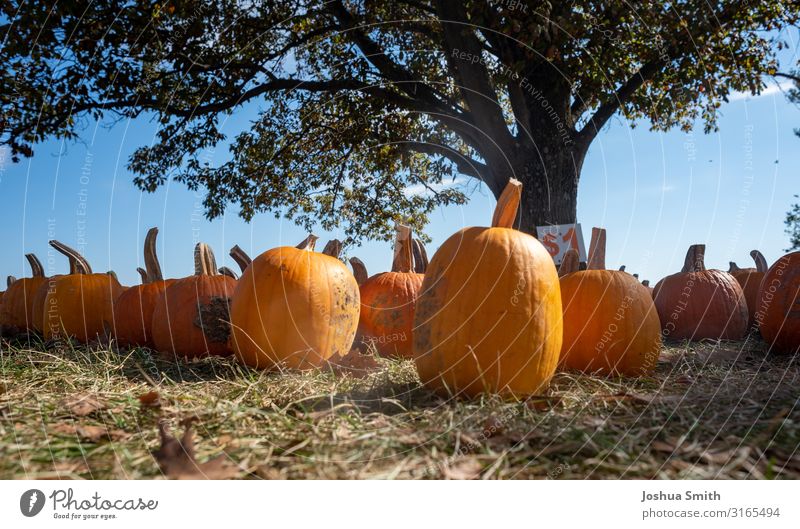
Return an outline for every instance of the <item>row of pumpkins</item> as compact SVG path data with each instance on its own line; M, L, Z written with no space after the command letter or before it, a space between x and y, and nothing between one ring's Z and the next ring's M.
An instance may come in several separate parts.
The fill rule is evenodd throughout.
M800 346L800 252L788 254L768 269L761 253L754 252L756 269L706 270L703 261L704 245L691 246L682 271L662 279L653 290L629 273L605 269L605 230L594 228L586 270L578 270L578 253L568 251L558 271L548 253L534 237L513 229L521 194L521 183L511 180L497 203L491 227L465 227L445 241L428 264L423 246L406 226L398 226L392 271L368 277L362 262L352 257L352 273L338 257L342 244L332 240L321 253L315 252L316 237L312 235L296 247L276 247L251 260L237 245L230 253L243 270L241 278L227 268L218 269L211 248L201 243L195 248L195 276L164 280L156 254L156 227L146 234L141 286L122 287L112 273L94 273L83 255L56 241L49 243L70 260L70 273L46 279L38 259L28 254L34 277L11 282L0 300L0 321L7 333L37 331L47 340L67 335L85 342L102 335L115 337L121 345L147 347L185 357L234 354L245 364L259 368L314 368L349 353L357 336L359 343L372 341L380 353L414 358L422 381L441 392L474 395L488 391L510 395L534 394L545 388L558 365L587 372L630 376L645 375L655 368L663 337L674 339L740 339L755 326L776 351L796 352Z

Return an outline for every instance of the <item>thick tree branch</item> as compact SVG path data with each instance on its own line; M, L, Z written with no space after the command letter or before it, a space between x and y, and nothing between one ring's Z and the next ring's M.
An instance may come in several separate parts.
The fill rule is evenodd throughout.
M424 154L443 156L452 162L460 173L484 181L488 184L491 182L491 175L487 166L468 157L456 150L448 146L440 144L428 142L408 141L402 143L403 147Z

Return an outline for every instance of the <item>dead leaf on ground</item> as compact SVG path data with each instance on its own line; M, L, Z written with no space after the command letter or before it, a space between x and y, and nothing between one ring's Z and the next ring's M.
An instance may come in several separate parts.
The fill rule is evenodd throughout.
M171 435L165 421L160 421L158 426L161 440L161 445L159 449L152 452L161 470L168 478L175 479L229 479L238 475L238 469L227 463L224 454L203 463L198 463L195 458L194 444L192 435L191 425L194 421L190 419L181 422L185 429L183 436L180 440Z
M76 436L84 441L96 443L102 440L111 440L109 441L123 440L129 436L128 432L118 429L109 429L104 426L75 424L65 423L59 423L53 426L52 431L56 433L69 436L71 435Z
M151 391L146 393L139 396L138 399L139 399L141 408L160 408L162 404L161 400L160 395L157 391Z
M442 469L444 475L446 479L458 480L477 479L480 475L483 466L477 459L469 457L463 457L458 459L451 464L444 465Z
M528 408L535 411L546 412L553 408L562 401L562 397L558 396L542 395L532 395L526 399L525 403Z
M65 406L72 415L79 417L87 416L97 411L103 410L107 408L107 404L101 399L95 395L87 393L71 397L65 400Z

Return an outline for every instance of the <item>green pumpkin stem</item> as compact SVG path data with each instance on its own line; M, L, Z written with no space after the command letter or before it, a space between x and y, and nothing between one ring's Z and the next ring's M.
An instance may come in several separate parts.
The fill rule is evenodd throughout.
M230 249L229 254L237 264L240 268L241 272L243 273L253 260L250 257L242 248L236 245Z
M494 212L491 227L512 228L516 220L522 191L522 183L514 178L511 178L498 199Z
M313 234L309 234L301 243L296 246L297 249L304 249L311 252L315 251L315 246L317 241L319 237Z
M343 247L343 243L337 239L332 239L327 243L322 252L324 254L338 259Z
M358 285L362 284L369 278L368 274L367 269L364 263L359 258L355 257L350 257L349 261L352 267L354 276Z
M426 272L429 261L425 247L420 239L414 238L413 243L414 272L423 274Z
M29 253L24 255L25 256L31 268L32 272L32 277L44 277L44 269L40 261L35 254Z
M569 248L565 253L562 259L562 261L559 267L558 272L559 277L575 272L579 270L579 256L577 251L573 248Z
M697 244L689 247L685 259L684 265L681 271L684 273L691 272L698 272L705 271L704 259L705 245L703 244Z
M50 246L70 259L70 274L91 274L92 270L87 260L78 252L72 248L56 240L49 241Z
M587 263L587 270L605 270L606 268L605 262L606 246L606 230L601 228L593 227L589 251L589 255Z
M195 248L194 256L195 262L195 275L207 275L214 276L219 274L214 255L210 247L204 243L198 243Z
M766 260L764 256L760 251L756 250L751 250L750 255L753 259L756 265L756 269L758 272L765 273L768 271L768 265Z
M156 245L156 241L158 233L158 227L153 227L147 232L144 244L144 260L146 273L148 278L147 283L150 283L163 280L163 276L157 254Z
M413 260L412 237L412 232L409 226L397 223L395 229L394 256L391 271L396 272L409 273L413 271Z

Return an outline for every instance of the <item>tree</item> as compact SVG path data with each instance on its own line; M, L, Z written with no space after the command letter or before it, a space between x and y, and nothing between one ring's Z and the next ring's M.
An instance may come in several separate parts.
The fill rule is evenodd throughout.
M785 232L790 238L790 247L786 251L800 250L800 203L796 203L791 205L784 221L786 227ZM790 102L800 105L800 72L795 71L789 73L777 72L776 76L788 79L794 82L794 86L787 92L787 97ZM795 129L795 134L800 137L800 129ZM798 199L798 194L793 196Z
M49 137L76 138L88 118L151 116L161 124L156 143L138 148L128 162L138 187L152 191L172 177L192 188L206 187L206 213L213 218L234 202L246 219L263 210L285 215L304 225L343 226L351 238L390 237L392 220L402 218L421 228L434 206L466 200L463 188L445 185L459 175L479 179L497 196L512 175L524 183L520 227L532 233L537 225L575 222L577 188L586 152L602 127L616 114L634 122L647 119L653 129L688 128L701 118L707 131L714 128L718 109L732 91L760 92L763 75L777 70L772 46L784 27L797 21L798 6L793 1L670 1L575 0L571 2L472 0L319 1L286 0L213 2L114 0L48 5L11 0L3 3L2 89L3 141L16 159L33 154L34 145ZM245 107L258 113L251 126L231 137L221 129L226 118ZM230 151L227 160L211 165L209 151L227 145ZM411 185L427 192L409 193Z

